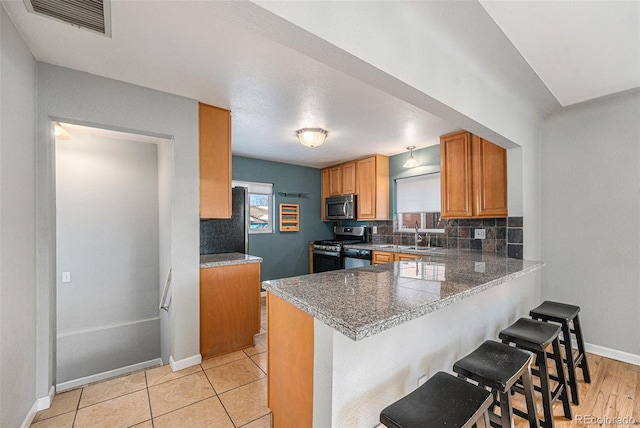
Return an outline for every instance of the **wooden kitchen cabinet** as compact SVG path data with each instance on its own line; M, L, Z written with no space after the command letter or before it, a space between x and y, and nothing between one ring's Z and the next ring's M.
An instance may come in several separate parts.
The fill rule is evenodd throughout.
M377 264L388 263L396 261L403 261L417 259L421 258L428 257L428 255L421 255L405 253L400 253L381 251L372 251L372 265Z
M200 269L200 352L203 359L209 358L246 348L254 345L254 335L260 332L260 263L249 263Z
M231 218L231 180L232 176L231 167L231 112L227 110L205 104L199 103L199 160L200 188L200 218L211 219Z
M357 211L357 220L389 220L389 160L387 156L375 155L356 161Z
M342 164L342 194L357 194L356 175L356 161L350 161Z
M356 194L356 161L350 161L345 163L326 168L328 176L328 196L337 196L351 194Z
M484 218L507 217L508 213L507 204L507 157L506 150L465 130L441 136L441 192L442 218L448 219L461 218Z
M422 255L403 253L398 253L394 254L394 261L401 261L412 260L421 258L428 257L428 255Z
M389 220L389 160L387 156L374 155L361 159L352 161L326 168L322 170L322 221L328 221L324 209L326 198L331 196L353 194L357 195L356 206L356 220Z
M389 263L394 261L394 253L390 252L380 251L373 251L372 254L372 260L371 264L373 265L378 264Z

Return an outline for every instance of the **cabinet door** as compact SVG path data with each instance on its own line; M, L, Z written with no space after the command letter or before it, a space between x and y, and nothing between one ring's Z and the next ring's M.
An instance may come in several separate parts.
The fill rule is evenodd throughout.
M356 169L358 193L356 204L358 220L369 219L376 219L376 168L375 157L370 157L364 159L358 160Z
M342 164L342 194L353 194L357 193L356 184L356 161L353 161Z
M260 330L260 264L256 263L244 264L200 269L200 352L203 359L239 350L253 345L253 338Z
M394 260L397 261L403 261L417 259L425 257L420 255L404 253L397 253L395 254L394 255Z
M472 155L474 192L474 206L473 208L474 216L481 217L507 217L508 210L507 197L507 155L505 149L494 144L477 136L472 135Z
M394 260L394 253L381 251L373 251L372 254L372 265L393 262Z
M328 221L326 217L325 204L326 198L330 196L330 168L322 169L322 182L321 186L322 188L321 207L321 211L322 209L321 215L322 221Z
M441 214L442 218L459 218L470 217L474 214L472 213L471 138L471 133L464 131L450 134L441 137L441 142L440 146L441 152Z
M215 218L231 218L231 126L231 111L199 103L199 163L200 185L200 218L210 219Z
M329 168L329 182L330 196L337 196L342 194L342 170L341 165L337 165Z

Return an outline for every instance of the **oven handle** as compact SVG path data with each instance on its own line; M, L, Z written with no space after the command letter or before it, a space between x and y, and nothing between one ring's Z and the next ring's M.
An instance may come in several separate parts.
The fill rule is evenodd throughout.
M314 250L316 249L312 250L313 254L325 255L327 256L336 257L340 257L340 253L338 252L334 252L319 250Z

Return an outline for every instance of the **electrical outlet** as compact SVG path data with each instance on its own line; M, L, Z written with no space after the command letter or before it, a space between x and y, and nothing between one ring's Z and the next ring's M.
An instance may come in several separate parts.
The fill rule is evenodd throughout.
M486 233L485 229L474 229L474 239L485 239L486 237Z
M474 270L475 272L484 273L486 268L485 262L474 262Z
M71 282L71 279L70 272L63 272L62 275L62 282L65 283Z
M373 226L372 228L372 232L373 234L377 234L378 232L378 228L377 226Z

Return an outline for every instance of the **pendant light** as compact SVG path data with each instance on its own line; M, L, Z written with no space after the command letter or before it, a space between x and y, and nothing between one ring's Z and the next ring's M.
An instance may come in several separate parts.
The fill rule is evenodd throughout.
M313 148L318 147L323 144L328 133L326 130L319 128L304 128L297 131L297 135L300 143L307 147Z
M413 149L415 149L415 146L410 146L406 148L408 149L406 150L410 150L410 156L403 165L404 168L412 168L416 167L420 165L417 160L413 157Z

